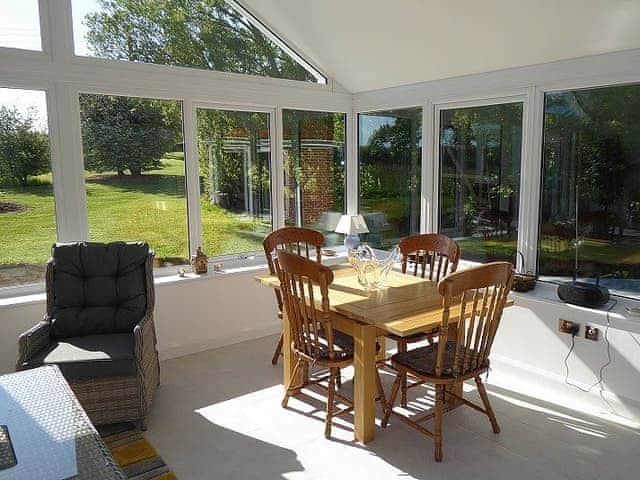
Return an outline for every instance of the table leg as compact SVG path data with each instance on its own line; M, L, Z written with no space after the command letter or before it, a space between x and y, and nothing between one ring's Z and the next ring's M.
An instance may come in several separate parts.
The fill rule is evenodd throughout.
M283 384L286 391L292 383L297 385L299 378L299 373L295 379L292 377L295 364L295 357L291 348L291 337L288 317L285 311L283 313L282 321L283 331L283 343L282 347L283 355Z
M373 440L375 435L375 421L376 373L376 354L375 350L376 336L375 326L358 324L354 332L354 368L355 372L354 379L354 436L356 441L366 443Z
M382 362L386 360L386 337L383 335L379 335L379 333L376 337L376 343L380 345L380 350L377 354L375 359L379 362Z
M457 382L453 384L445 385L445 390L449 391L457 396L462 397L463 395L463 382ZM447 340L456 342L458 331L457 324L450 324L448 329ZM449 396L447 401L452 409L459 406L460 402Z

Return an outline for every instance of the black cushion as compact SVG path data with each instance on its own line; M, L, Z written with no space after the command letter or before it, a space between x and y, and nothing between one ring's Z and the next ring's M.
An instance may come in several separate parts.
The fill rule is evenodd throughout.
M67 244L54 244L52 255L54 263L54 291L51 335L55 338L64 338L88 335L132 332L134 327L144 316L147 303L146 294L145 263L150 250L146 243L127 243L123 242L105 243L76 242Z
M413 349L406 352L397 353L391 357L392 362L406 367L418 373L429 376L435 376L436 361L439 343L435 343L427 346ZM455 347L455 343L449 341L446 345L443 368L442 371L442 376L449 377L453 377L453 368ZM458 349L462 358L464 358L465 349L464 345L460 345ZM468 358L472 358L477 353L471 349L468 353ZM488 361L485 365L481 365L480 368L485 368L489 366Z
M336 360L344 360L353 357L354 353L354 341L353 337L333 328L333 344L334 356ZM321 347L320 356L321 359L328 360L330 357L326 338L326 334L324 330L320 330L319 335L319 343ZM377 341L376 344L376 353L380 352L381 346Z
M133 333L108 334L93 335L54 340L47 349L23 364L23 368L32 368L44 365L57 364L65 377L69 379L98 378L121 376L129 376L135 373L135 355L134 348L135 342Z

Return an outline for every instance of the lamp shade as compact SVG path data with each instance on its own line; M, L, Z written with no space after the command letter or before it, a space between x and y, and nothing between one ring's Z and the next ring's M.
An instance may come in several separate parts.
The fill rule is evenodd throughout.
M335 231L336 233L340 233L348 235L355 235L363 233L368 233L369 231L365 221L362 215L343 215L337 225Z

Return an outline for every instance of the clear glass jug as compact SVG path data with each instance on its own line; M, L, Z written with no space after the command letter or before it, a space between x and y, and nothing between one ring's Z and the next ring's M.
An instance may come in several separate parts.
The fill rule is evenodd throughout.
M349 251L348 256L349 263L353 266L357 273L359 283L367 290L372 289L383 288L387 277L392 267L400 259L400 251L398 246L394 247L386 259L382 260L378 259L372 248L368 244Z

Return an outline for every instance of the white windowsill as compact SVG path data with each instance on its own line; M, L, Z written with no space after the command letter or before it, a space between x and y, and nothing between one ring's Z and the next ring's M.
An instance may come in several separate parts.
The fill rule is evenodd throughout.
M535 310L536 301L568 308L567 314L578 315L582 322L588 322L602 326L606 326L609 319L613 328L640 334L640 317L629 314L626 309L633 307L640 308L640 300L636 300L612 295L612 300L602 307L595 309L566 304L556 296L557 285L549 282L537 281L535 289L528 292L512 292L511 295L517 305ZM210 258L208 272L204 274L194 274L189 266L176 266L154 269L156 287L181 282L223 279L235 275L265 273L267 268L264 254L260 253ZM0 293L0 308L46 301L43 284L11 288ZM346 259L346 249L342 246L331 247L336 252L336 256L323 256L323 263L329 265L343 263ZM460 260L458 271L478 265L480 263ZM214 264L222 264L222 268L219 272L214 270ZM186 269L184 277L177 275L180 268Z
M208 272L204 274L193 273L190 265L163 267L154 269L154 285L159 286L168 285L181 282L211 280L227 278L232 275L238 275L251 273L255 274L266 273L267 269L266 259L262 252L239 254L209 258ZM45 287L44 283L7 288L0 291L0 308L42 302L46 300ZM336 256L323 256L323 262L329 265L344 262L346 258L346 251L343 246L331 247L336 252ZM223 268L219 271L213 270L215 264L221 264ZM180 268L185 270L184 276L179 276Z

